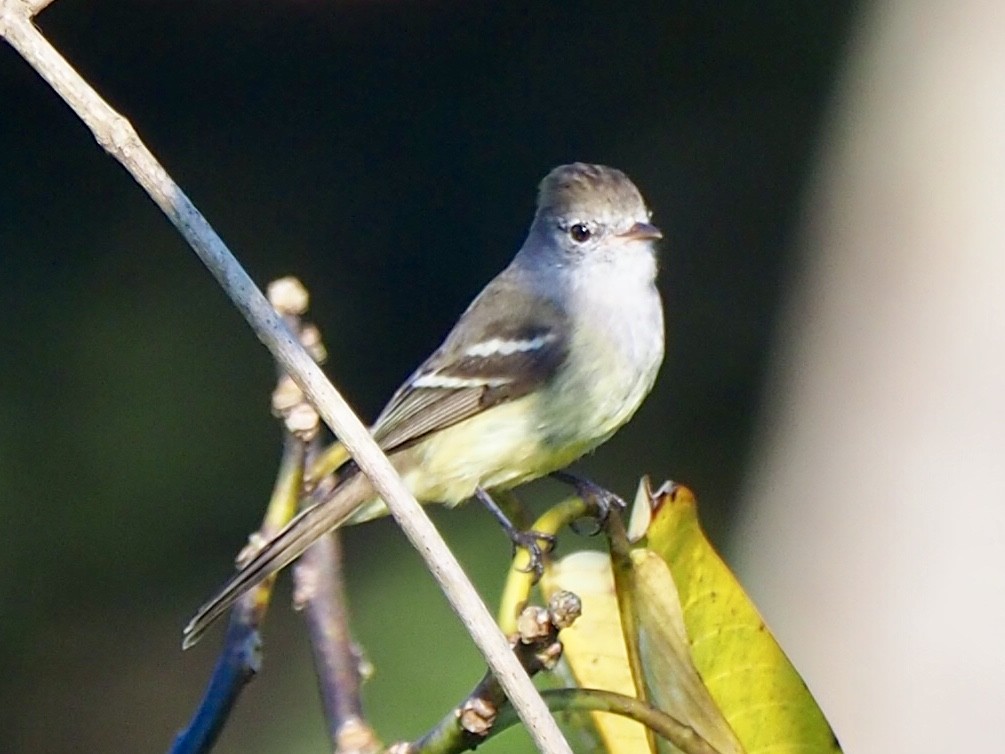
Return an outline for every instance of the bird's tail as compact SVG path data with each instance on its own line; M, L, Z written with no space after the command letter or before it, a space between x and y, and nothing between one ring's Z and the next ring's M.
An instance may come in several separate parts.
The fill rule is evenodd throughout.
M348 519L361 504L373 497L372 486L363 474L355 473L346 479L325 499L303 510L244 564L237 571L210 600L203 604L183 631L183 649L193 646L209 626L220 617L246 592L302 555L316 540Z

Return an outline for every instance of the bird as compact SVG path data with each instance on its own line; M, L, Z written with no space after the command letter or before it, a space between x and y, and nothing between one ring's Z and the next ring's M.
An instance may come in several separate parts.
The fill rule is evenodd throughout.
M536 210L525 240L509 265L483 288L439 346L396 391L371 427L372 436L394 465L409 490L421 502L455 506L475 496L490 504L493 490L505 490L562 470L607 440L632 417L652 388L664 356L664 310L657 286L657 243L662 237L638 188L621 170L601 165L577 162L553 168L539 184ZM203 604L184 629L183 647L189 647L246 591L295 560L316 540L341 524L362 522L388 512L365 475L348 462L348 453L338 450L331 465L342 471L324 498L308 506L246 560L212 598Z

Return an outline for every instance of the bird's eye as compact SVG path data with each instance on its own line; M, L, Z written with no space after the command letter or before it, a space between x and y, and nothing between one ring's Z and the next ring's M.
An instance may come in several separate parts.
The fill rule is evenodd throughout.
M590 229L585 225L581 223L578 223L571 226L568 232L573 241L577 243L584 243L591 237L592 233Z

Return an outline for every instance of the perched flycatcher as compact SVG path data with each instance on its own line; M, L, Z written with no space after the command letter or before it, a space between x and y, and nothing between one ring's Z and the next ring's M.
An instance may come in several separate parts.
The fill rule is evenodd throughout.
M663 313L655 282L657 265L654 242L662 238L638 189L623 172L605 166L577 163L554 168L540 184L536 213L524 244L508 267L475 298L444 341L392 397L370 430L418 501L457 505L481 490L506 489L561 469L604 442L631 417L652 387L664 353ZM344 522L365 520L387 512L365 475L356 471L346 474L327 498L305 509L243 565L185 628L185 647L191 644L248 589L297 558L318 538Z

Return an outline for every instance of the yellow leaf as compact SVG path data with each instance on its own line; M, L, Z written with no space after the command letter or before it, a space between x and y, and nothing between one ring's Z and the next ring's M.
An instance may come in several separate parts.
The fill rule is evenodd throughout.
M631 556L635 568L651 569L653 573L639 580L648 594L636 595L641 622L667 620L665 608L649 609L645 601L658 597L659 568L653 565L655 555L671 574L679 599L690 657L707 690L747 752L779 754L841 752L839 743L805 684L775 640L751 601L707 540L698 521L694 496L687 488L670 485L650 494L647 479L644 499L642 493L636 504L649 504L651 516L645 535L633 548ZM664 665L661 644L647 640L643 629L639 649L644 670ZM632 529L640 528L633 515Z
M542 590L548 600L556 591L566 590L577 594L582 602L582 615L573 625L562 631L563 659L577 686L611 691L635 697L635 689L622 633L609 557L600 552L582 551L572 554L551 565L546 571L541 583ZM620 754L652 754L645 727L623 716L593 712L591 716L604 751Z
M624 622L634 628L628 636L636 644L647 701L686 724L722 754L743 754L743 749L724 715L702 680L701 674L695 665L678 594L671 571L658 555L643 548L633 548L630 554L630 569L616 571L618 588L627 594L626 606L632 615ZM658 750L677 752L668 742L660 741Z

